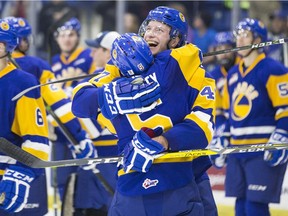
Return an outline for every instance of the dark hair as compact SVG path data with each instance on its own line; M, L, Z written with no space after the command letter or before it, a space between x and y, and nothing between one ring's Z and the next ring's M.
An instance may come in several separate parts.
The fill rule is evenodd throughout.
M198 15L198 17L199 17L203 20L203 24L204 23L206 27L210 27L212 23L212 17L210 13L203 11L204 12L200 12Z

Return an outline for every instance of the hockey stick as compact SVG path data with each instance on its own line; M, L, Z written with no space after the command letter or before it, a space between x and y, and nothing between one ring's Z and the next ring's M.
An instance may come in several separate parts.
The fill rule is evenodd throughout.
M93 164L116 163L121 162L124 156L106 157L92 158L74 159L68 160L50 161L46 161L42 160L27 152L21 148L8 141L4 138L0 136L0 151L10 157L30 167L36 168L59 167L89 165ZM201 156L205 156L221 154L249 153L254 152L261 152L267 150L277 150L288 149L288 143L283 143L279 144L265 144L247 145L223 148L224 149L200 149L181 151L175 152L171 152L155 155L155 159L153 163L156 163L164 160L168 162L170 159L181 158L193 159Z
M63 79L58 80L45 83L33 86L26 89L14 96L11 100L14 101L18 99L28 92L34 89L44 86L54 84L65 82L72 81L80 79L82 79L95 76L98 74L87 74L89 75L84 75L76 77L69 78Z
M288 38L284 38L276 40L270 41L269 41L261 43L255 44L229 49L216 51L203 54L203 57L211 56L216 55L223 54L231 52L236 52L241 50L250 49L254 49L261 48L273 45L277 45L286 43L288 42ZM58 80L49 82L31 87L24 90L12 98L12 101L14 101L18 99L31 90L43 86L48 85L65 82L70 81L87 78L92 77L98 75L96 74L87 74L89 75L84 75L76 77Z
M241 50L252 49L256 49L266 47L273 45L277 45L286 43L288 42L288 38L282 38L280 39L275 40L264 42L263 42L256 44L248 45L240 47L236 47L231 49L222 50L211 52L204 54L203 53L203 57L216 55L223 54L231 52L236 52Z

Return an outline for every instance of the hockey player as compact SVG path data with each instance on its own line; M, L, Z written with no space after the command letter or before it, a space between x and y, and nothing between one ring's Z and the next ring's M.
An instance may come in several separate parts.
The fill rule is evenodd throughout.
M229 120L226 125L224 132L227 136L222 136L219 140L222 145L226 142L233 146L250 144L277 143L288 143L288 93L287 89L288 81L288 76L287 69L280 63L270 58L266 57L262 49L252 49L248 50L237 51L242 58L239 64L233 67L229 70L226 83L224 87L224 93L223 98L225 107L229 112ZM227 156L226 179L225 186L226 196L232 197L236 197L235 211L237 215L245 215L249 216L256 215L266 216L270 215L269 210L269 203L279 203L282 185L285 172L287 166L288 154L287 150L280 150L271 152L242 154ZM234 32L236 37L236 43L237 47L264 42L267 40L267 31L262 22L255 19L247 18L239 22Z
M41 87L41 95L46 103L57 116L59 120L68 131L70 136L77 142L78 146L69 145L70 148L75 158L96 157L97 153L92 142L88 137L86 131L82 129L79 121L71 112L71 102L70 100L61 88L56 87L52 85L49 85ZM4 19L16 29L17 36L20 41L12 55L15 59L17 63L22 69L35 76L40 83L43 84L51 80L55 79L54 75L48 63L39 58L27 55L26 55L30 45L28 37L31 37L32 29L29 23L25 19L21 18L11 17ZM47 209L47 198L42 203L40 198L39 200L38 208L34 207L35 211L42 208ZM34 197L47 197L47 193L46 191L40 191L36 188ZM53 116L48 115L48 119L53 126L58 126ZM60 196L62 197L62 192L64 185L59 187ZM43 188L46 188L46 179L43 179Z
M149 68L153 60L152 54L149 48L142 38L134 34L130 35L126 34L116 40L112 49L112 58L116 66L108 65L103 73L82 87L76 88L72 107L72 111L77 115L89 115L87 111L91 111L94 105L95 113L100 107L102 114L111 119L117 133L119 153L124 153L124 164L119 167L117 189L110 209L109 215L160 215L176 215L180 214L191 215L204 215L203 206L192 169L192 162L183 160L163 161L158 164L153 164L153 155L169 149L173 151L205 147L212 137L213 129L214 99L214 80L209 78L201 66L200 53L199 49L191 44L175 50L168 50L158 54L153 65ZM119 76L118 66L122 75L129 76L141 72L144 80L142 84L135 84L135 78L122 78L112 82L109 79ZM152 105L147 108L146 103L155 104L154 100L159 97L158 88L153 91L157 84L161 86L161 97L154 110ZM91 97L98 98L98 101L82 106L80 104L87 100L91 101ZM205 121L200 120L198 115L205 116ZM182 201L172 197L182 196ZM139 99L131 96L136 95L141 95ZM200 82L194 83L194 78ZM193 137L192 141L186 136Z
M88 49L84 49L79 46L81 25L77 18L71 18L69 21L65 22L62 26L58 27L54 34L55 39L60 48L61 53L56 55L52 57L52 69L55 73L55 77L58 79L68 78L91 73L95 71L95 66L94 66L92 57L90 55L92 50ZM62 87L69 96L71 96L71 92L79 80L63 83Z
M12 102L11 99L20 92L25 89L39 84L34 76L16 68L13 64L9 62L7 58L17 45L18 41L15 29L7 22L1 19L0 22L0 123L0 137L4 137L9 141L38 157L44 160L49 159L48 128L46 117L44 104L41 97L39 89L34 89L18 100ZM0 153L0 216L17 215L43 215L47 212L47 208L34 210L39 200L48 199L45 197L32 196L36 189L40 193L46 191L46 187L41 183L45 180L44 169L36 169L30 168ZM31 205L26 205L28 203Z
M77 171L77 178L75 190L74 203L75 212L74 215L81 216L98 215L96 216L107 215L108 209L113 198L113 194L103 187L96 176L87 171L81 169ZM113 42L120 34L114 31L104 31L106 32L101 32L96 35L95 39L89 39L84 41L92 49L91 56L96 67L96 71L93 73L97 74L103 71L106 64L111 58L110 54ZM94 144L97 148L98 154L100 156L114 156L118 154L117 143L117 137L109 132L109 130L115 131L114 128L111 129L112 124L99 113L97 122L96 119L90 119L99 131L98 135L94 133L91 136ZM96 166L107 181L113 190L115 190L116 184L116 177L117 169L116 164L100 164ZM81 81L81 83L89 80L89 79ZM110 129L108 130L106 126Z
M56 55L52 57L52 70L56 78L56 79L60 79L69 78L81 75L88 74L93 72L95 68L91 56L90 56L92 50L79 47L81 24L77 18L72 18L66 22L62 25L58 27L54 34L55 39L60 48L61 53ZM55 160L68 159L72 158L70 151L67 147L69 141L64 137L59 128L55 128L55 132L57 136L57 140L55 142ZM67 183L68 178L71 173L75 173L77 171L77 167L68 167L64 168L57 168L57 183L60 191L64 192L64 188ZM56 86L63 89L70 99L71 93L73 87L80 81L78 80L62 83ZM90 122L83 122L86 128L88 127L87 124L91 126ZM92 130L98 130L94 125ZM63 193L61 193L61 198L63 198Z
M218 137L222 135L225 125L227 118L227 114L223 108L222 98L223 96L223 89L229 69L240 62L240 58L235 51L228 53L216 55L216 61L218 65L211 71L211 74L214 78L216 82L216 112L215 127L215 131L213 139L211 143L211 147L216 147ZM235 40L232 32L220 32L216 34L214 43L213 44L214 50L217 51L231 49L235 47ZM211 160L213 161L213 165L217 168L222 168L224 164L226 159L225 154L220 156L210 156Z
M175 9L167 7L160 6L150 11L148 15L141 25L139 30L139 34L145 39L149 46L154 56L163 51L169 49L177 48L185 45L187 36L187 24L185 18L182 13ZM212 192L209 178L207 173L202 172L211 166L211 163L208 157L200 157L198 160L194 160L193 164L197 183L201 196L203 203L204 203L205 215L210 216L217 215L217 209Z

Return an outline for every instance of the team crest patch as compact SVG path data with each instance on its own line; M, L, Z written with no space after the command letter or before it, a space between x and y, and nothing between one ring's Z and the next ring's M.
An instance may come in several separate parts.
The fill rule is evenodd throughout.
M157 179L153 180L146 178L142 185L143 188L148 189L149 188L157 185L159 181Z
M19 19L18 22L18 24L22 27L26 26L25 25L25 21L23 19Z
M116 59L117 59L117 53L116 49L113 49L112 54L113 58Z
M179 16L183 23L184 21L185 23L185 17L184 16L180 11Z
M1 25L1 29L5 31L9 30L10 28L9 24L6 22L2 22Z

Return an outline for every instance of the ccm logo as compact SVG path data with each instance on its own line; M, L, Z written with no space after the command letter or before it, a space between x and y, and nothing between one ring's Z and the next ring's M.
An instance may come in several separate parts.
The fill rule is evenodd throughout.
M8 169L5 174L7 176L11 176L18 179L31 183L32 182L34 178L32 177L30 177L26 175L16 171L12 170L10 170Z

